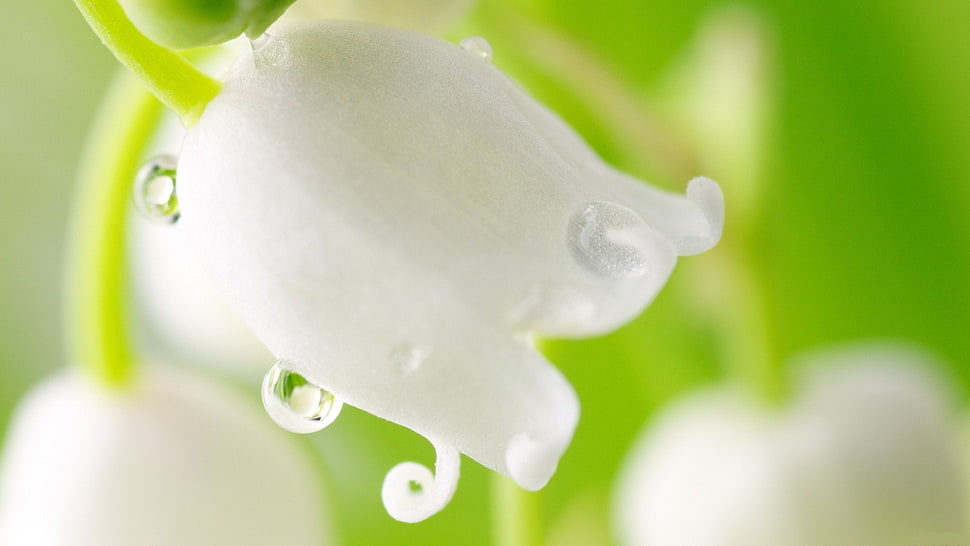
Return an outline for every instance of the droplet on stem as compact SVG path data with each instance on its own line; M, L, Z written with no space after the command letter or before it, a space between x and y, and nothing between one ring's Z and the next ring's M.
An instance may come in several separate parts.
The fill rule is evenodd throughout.
M339 415L343 403L327 390L310 382L301 375L288 368L286 360L278 360L266 375L262 385L262 400L267 413L280 427L295 433L309 433L319 431L331 424Z
M151 159L140 168L136 176L135 185L133 194L136 207L143 215L152 220L167 223L175 223L180 217L176 187L177 159L169 155L162 155Z

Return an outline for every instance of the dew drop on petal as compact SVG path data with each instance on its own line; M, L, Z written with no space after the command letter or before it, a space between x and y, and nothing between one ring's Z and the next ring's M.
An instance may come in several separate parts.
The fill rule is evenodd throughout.
M493 55L493 51L491 45L485 38L478 36L472 36L464 39L459 42L459 46L464 50L485 60L491 62Z
M394 348L390 355L391 360L395 368L401 373L408 374L417 370L420 366L426 355L426 351L411 344L403 343Z
M179 211L176 187L177 158L167 155L163 155L151 159L140 168L136 176L134 191L134 200L136 207L143 215L152 220L167 223L175 223L179 218Z
M262 385L262 400L267 413L280 427L295 433L309 433L318 431L330 425L339 415L343 403L327 390L310 382L306 378L290 369L285 360L278 360L266 375Z
M609 277L634 277L641 276L647 272L648 266L644 251L638 247L638 231L649 231L649 228L638 215L628 208L614 203L604 202L586 203L571 217L567 230L567 243L572 256L581 266L594 273Z

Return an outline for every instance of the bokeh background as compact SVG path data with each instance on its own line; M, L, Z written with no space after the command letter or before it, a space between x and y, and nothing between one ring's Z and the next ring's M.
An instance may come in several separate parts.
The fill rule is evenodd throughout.
M707 254L682 260L669 286L639 320L605 339L548 343L546 349L577 389L584 411L576 436L551 484L539 496L544 532L551 544L609 543L609 493L624 453L657 408L698 386L720 381L758 383L748 359L771 363L783 379L785 363L802 351L854 340L895 339L914 343L940 356L955 390L966 400L970 379L970 59L970 4L961 0L878 2L787 2L483 0L450 38L477 33L491 40L496 62L576 127L609 161L658 185L679 191L694 174L717 179L725 189L729 214L722 246ZM116 66L69 1L38 0L4 5L5 32L0 35L0 183L5 201L0 249L0 433L23 392L64 361L61 326L62 258L75 166L94 109ZM341 537L349 544L490 543L489 473L465 458L456 500L442 513L418 525L397 524L384 514L378 493L385 471L402 460L431 461L432 451L418 435L348 408L335 426L307 441L319 452ZM720 25L728 29L718 56L698 43ZM258 404L257 384L236 378L232 380Z

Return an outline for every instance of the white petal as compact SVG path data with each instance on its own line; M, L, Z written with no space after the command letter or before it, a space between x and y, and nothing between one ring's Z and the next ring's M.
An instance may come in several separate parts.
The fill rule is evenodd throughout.
M636 546L714 544L733 546L892 544L894 540L962 531L966 494L961 483L948 395L926 357L906 348L869 346L810 358L804 368L805 374L792 405L776 415L746 403L741 397L726 391L705 392L684 400L663 414L633 449L620 479L617 500L617 526L625 544Z
M144 544L212 545L217 544L250 545L316 545L327 543L327 518L312 460L290 439L236 395L219 386L168 370L147 370L137 387L127 392L108 392L79 374L65 372L48 380L27 397L15 416L5 450L0 483L0 544L102 546Z
M715 244L720 233L721 195L716 185L705 178L691 183L687 198L652 188L607 166L565 125L479 56L451 44L405 30L345 22L298 26L259 46L255 58L243 56L186 140L181 157L179 187L183 222L208 268L267 347L300 374L349 403L453 447L531 490L544 486L571 438L579 414L575 394L561 374L533 349L523 334L590 335L611 331L637 315L650 302L670 274L678 253L696 252ZM417 347L418 362L393 357Z

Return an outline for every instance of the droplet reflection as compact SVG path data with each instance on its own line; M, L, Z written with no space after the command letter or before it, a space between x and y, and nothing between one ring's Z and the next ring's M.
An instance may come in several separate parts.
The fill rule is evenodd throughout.
M152 220L167 223L175 223L179 217L178 199L176 189L177 159L167 154L153 158L141 167L137 173L133 193L134 200L136 207L143 215Z
M333 394L321 387L310 382L301 375L288 368L286 360L278 360L266 375L262 385L262 400L267 413L280 427L295 433L309 433L318 431L330 425L338 416L343 404Z
M638 246L637 231L650 229L637 214L625 207L614 203L603 202L585 204L570 220L567 231L568 247L575 260L585 268L595 273L610 277L636 277L646 273L648 266L642 250Z

